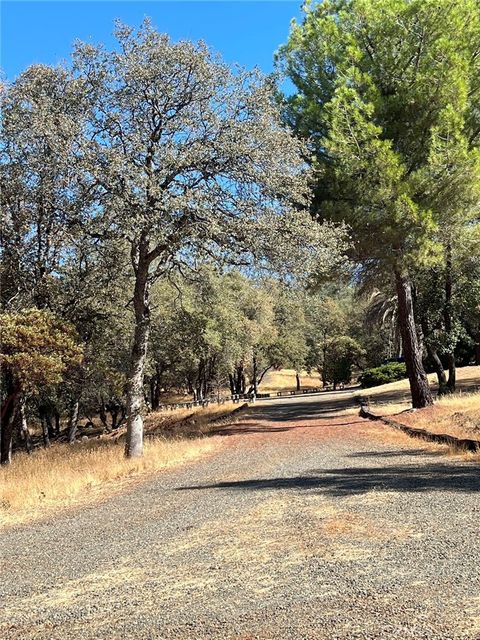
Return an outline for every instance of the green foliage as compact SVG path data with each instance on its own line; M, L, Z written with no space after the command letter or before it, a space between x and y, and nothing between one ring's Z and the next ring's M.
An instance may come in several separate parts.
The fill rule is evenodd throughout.
M333 382L334 386L340 383L349 383L352 375L352 368L354 364L358 364L360 359L365 353L363 349L356 340L348 336L335 336L327 341L325 349L325 357L323 367L323 377L327 380Z
M3 89L0 153L2 227L2 366L27 393L58 410L67 410L78 401L84 415L94 415L103 404L125 402L134 324L152 322L144 381L168 390L209 393L226 389L233 374L251 382L269 367L316 370L332 383L348 382L355 361L372 366L399 353L398 318L392 275L397 268L409 272L425 345L445 358L461 345L467 359L480 339L480 152L480 29L479 6L475 0L328 0L306 3L304 23L295 25L279 57L298 92L285 101L285 117L301 140L282 128L270 81L253 72L233 72L202 44L172 42L145 22L138 32L118 26L119 52L79 43L72 64L58 69L35 64ZM353 240L349 255L362 267L354 274L371 296L359 298L348 285L324 286L315 294L300 287L312 275L343 274L347 227L331 224L346 220ZM402 364L367 371L362 378L380 384L406 374ZM453 282L450 299L446 303L445 282L448 270ZM135 278L140 278L143 289L135 302ZM287 276L288 286L274 279L271 271ZM147 387L139 374L140 399ZM309 205L316 219L327 224L311 224ZM307 187L314 184L313 202Z
M53 307L58 290L58 273L65 261L71 259L80 235L79 224L91 201L91 192L82 181L79 146L85 124L86 106L82 84L72 77L72 73L64 68L32 65L18 77L14 84L2 86L2 115L0 135L0 197L2 212L2 261L0 272L2 280L1 299L7 306L13 299L18 305L20 295L25 306Z
M446 221L468 217L477 205L480 181L480 115L478 110L480 66L478 51L480 44L480 8L475 0L453 3L448 0L341 0L306 4L304 22L293 26L289 41L280 51L278 58L297 87L297 94L286 100L287 119L301 135L310 140L318 176L315 207L321 218L346 220L353 231L355 257L367 263L367 268L398 269L420 264L428 265L441 259L441 230Z
M263 261L283 272L296 267L329 268L329 261L339 261L345 235L331 226L311 225L307 210L310 194L304 144L280 124L280 114L274 100L272 83L256 71L232 70L202 42L172 42L167 34L158 33L146 18L138 30L118 22L116 26L117 51L77 41L73 57L75 75L89 93L88 120L82 143L83 169L97 199L97 207L90 211L101 232L106 230L130 241L133 266L143 262L150 281L177 268L192 268L195 259L200 263L213 256L221 263Z
M357 327L358 319L356 311L358 307L358 301L354 299L353 290L349 287L328 288L314 295L306 296L304 301L306 320L306 337L308 349L305 364L308 371L315 370L322 373L323 383L327 382L324 366L326 355L327 346L332 339L346 335L354 335Z
M346 229L329 224L312 226L308 210L310 191L304 144L282 125L272 81L257 72L230 68L202 42L172 42L168 36L157 32L147 18L138 30L117 23L115 31L118 46L113 50L77 41L71 62L57 68L34 64L10 83L2 83L2 111L0 138L0 164L2 223L1 299L5 310L19 311L33 307L51 309L75 326L86 344L84 364L69 378L61 400L55 390L44 388L45 402L57 406L80 406L88 412L111 401L118 404L127 382L127 412L141 442L144 370L150 330L150 290L156 281L173 280L177 288L184 278L202 279L202 266L213 261L217 268L237 265L305 279L313 272L321 274L341 265L346 241ZM176 373L179 386L193 387L196 377L221 382L232 368L250 367L254 354L258 361L303 360L292 331L267 330L278 311L259 288L247 287L232 275L221 284L204 279L198 291L185 287L186 304L177 316L167 314L153 329L156 355L147 374ZM226 299L222 287L232 292Z
M362 388L368 388L397 381L406 378L407 374L406 371L406 367L404 363L388 363L374 368L366 369L359 378Z
M345 221L353 238L351 256L360 266L358 273L364 283L376 288L381 277L385 282L382 293L389 297L390 277L395 275L399 322L409 366L412 400L417 407L432 402L422 370L422 355L415 330L416 320L409 299L413 280L415 294L422 308L426 350L445 352L450 372L454 370L454 349L469 331L460 318L462 273L456 261L462 241L478 223L480 207L480 56L480 6L477 0L329 0L305 3L303 23L293 23L288 43L282 47L277 57L298 90L284 101L286 120L310 146L316 178L313 212L317 220ZM431 291L428 271L438 269L437 290Z
M272 280L252 280L234 270L221 275L211 268L204 267L193 282L178 280L173 284L163 280L155 287L152 297L156 310L152 317L152 344L149 367L149 375L161 369L164 386L197 389L200 378L206 378L207 391L228 386L229 376L240 368L253 385L254 361L258 378L266 368L294 367L298 370L304 369L307 349L306 339L305 292L288 288Z
M73 327L50 312L36 309L30 309L20 313L5 313L1 315L1 344L0 363L4 372L9 372L18 386L24 391L37 391L42 385L54 385L60 383L69 367L80 364L82 357L82 350L77 341L76 333Z

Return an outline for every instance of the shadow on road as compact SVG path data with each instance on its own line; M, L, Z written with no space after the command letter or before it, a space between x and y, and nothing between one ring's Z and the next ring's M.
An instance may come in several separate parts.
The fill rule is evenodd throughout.
M320 417L316 413L315 416L309 417L302 416L296 418L301 422L297 425L275 427L271 423L257 422L253 423L243 422L237 422L230 425L219 427L209 431L209 435L229 436L245 434L266 433L275 433L292 431L296 429L315 428L321 428L318 422L330 420L326 424L329 428L344 427L350 427L354 425L353 421L339 423L339 422L332 423L330 418ZM315 424L309 425L303 423L308 420L315 421Z
M264 404L260 404L249 408L245 414L249 419L256 420L262 420L280 422L288 422L294 420L316 420L323 415L328 414L333 414L338 411L359 407L359 404L351 395L334 397L332 393L329 398L324 398L320 397L285 402L274 400Z
M281 478L262 478L202 485L179 487L178 491L191 490L223 489L230 490L269 490L273 489L314 490L333 496L344 496L361 494L374 490L412 492L430 491L477 492L480 488L480 469L475 465L442 464L424 463L420 465L401 465L384 468L375 467L347 468L323 470L311 470L303 475Z
M388 458L405 456L406 452L403 448L398 450L382 451L368 451L356 452L348 455L349 458ZM443 449L435 450L430 449L428 450L419 448L421 449L408 449L407 454L410 456L420 456L424 457L428 452L428 456L437 456L444 457L445 453Z

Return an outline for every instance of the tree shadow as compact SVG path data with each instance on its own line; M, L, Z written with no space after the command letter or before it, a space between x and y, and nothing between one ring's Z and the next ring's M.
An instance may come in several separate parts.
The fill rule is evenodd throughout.
M249 408L245 414L248 418L253 420L281 422L317 420L326 414L333 414L339 411L347 409L354 409L360 406L353 397L339 397L334 399L328 400L321 398L313 400L307 396L304 401L299 401L285 402L273 400L266 404Z
M302 424L287 426L274 426L270 423L256 421L255 423L239 422L228 425L220 426L209 431L209 435L227 436L264 433L271 433L286 432L298 429L311 428L316 428L321 429L322 425L315 424L315 425ZM351 426L353 422L346 422L340 423L337 422L333 423L327 423L327 427L340 427ZM330 418L322 417L316 417L315 421L326 421ZM303 422L306 419L302 416L301 418L296 418Z
M429 463L418 465L401 465L385 467L372 467L310 470L303 475L290 477L262 478L179 487L178 491L218 489L229 490L256 491L277 489L288 490L314 490L327 495L340 497L361 494L374 490L410 492L439 491L446 491L462 493L476 493L480 488L480 468L473 464L443 464Z
M276 427L269 425L264 425L256 423L251 425L247 423L234 423L234 424L216 428L209 431L209 435L229 436L259 433L272 433L289 431L296 427Z
M349 458L384 458L402 457L406 455L411 456L425 456L427 455L431 457L435 456L439 456L443 457L445 455L445 451L441 449L437 450L425 449L419 448L421 449L403 449L379 451L365 451L352 453L347 456Z

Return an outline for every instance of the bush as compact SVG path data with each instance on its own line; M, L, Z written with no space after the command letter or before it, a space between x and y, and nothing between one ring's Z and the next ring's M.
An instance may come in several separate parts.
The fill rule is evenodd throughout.
M360 383L362 388L368 388L396 381L403 379L407 376L405 363L397 363L395 362L382 365L378 367L367 369L361 375L358 380Z

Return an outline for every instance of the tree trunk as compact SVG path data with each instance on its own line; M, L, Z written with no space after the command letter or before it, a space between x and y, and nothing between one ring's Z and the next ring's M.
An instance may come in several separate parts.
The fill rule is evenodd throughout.
M42 431L44 447L47 448L50 446L50 438L54 437L53 431L53 427L50 415L49 414L49 408L47 404L41 403L38 410Z
M206 372L204 374L202 390L204 400L205 399L209 398L208 397L209 390L208 379Z
M126 418L126 411L124 406L122 404L120 407L120 415L121 413L120 419L114 428L118 430L122 425Z
M427 351L430 358L434 367L437 376L439 387L439 395L443 395L448 393L447 378L441 361L436 350L427 344Z
M246 389L246 380L245 376L243 363L236 366L234 373L231 377L229 375L231 389L233 388L232 394L244 394Z
M15 388L12 375L8 372L5 373L5 390L6 398L2 405L1 414L0 450L0 465L7 465L11 463L13 436L14 424L14 420L18 397L19 390Z
M47 411L45 414L45 422L47 426L49 440L55 437L55 430L53 425L52 418L51 414Z
M322 385L324 389L327 385L329 381L326 379L325 370L325 365L327 358L327 348L326 344L327 336L324 332L323 341L322 354L323 358L321 372Z
M236 375L236 391L234 391L238 394L243 394L245 391L245 379L244 372L243 363L237 366Z
M268 371L274 366L272 365L268 365L262 372L258 379L258 380L257 386L261 386L260 385Z
M241 371L239 374L239 393L241 394L245 394L246 388L246 378L244 370L242 365Z
M203 358L200 358L197 369L196 386L196 401L203 401L204 397L205 379L205 362Z
M50 446L50 438L48 424L46 417L47 418L46 414L42 414L40 419L41 421L43 439L44 447L47 448Z
M202 357L199 373L199 388L202 402L207 396L207 391L208 361Z
M11 407L5 413L6 417L2 420L1 439L1 444L0 465L7 465L11 463L14 426L14 417L16 400L13 400L10 404Z
M217 357L214 355L209 358L208 363L208 374L206 378L205 392L207 399L211 395L213 395L213 389L214 391L213 382L216 378L217 372Z
M100 396L99 401L99 417L103 425L106 430L109 430L109 428L106 411L105 402L103 396Z
M140 256L136 271L136 277L133 302L135 314L135 325L130 367L127 388L127 429L125 451L125 455L130 458L143 456L143 417L142 419L144 373L150 328L150 320L148 272L148 263Z
M155 374L151 377L150 384L150 397L152 410L155 411L159 409L160 403L160 397L161 383L163 368L160 364L156 363L155 368L156 370Z
M296 372L296 390L297 392L301 390L301 384L300 377L298 372Z
M75 399L71 404L70 408L68 424L68 439L69 443L75 442L76 435L78 427L79 407L79 400Z
M152 411L156 411L155 403L155 399L156 379L156 375L152 375L150 378L149 384L150 388L150 403Z
M117 428L117 423L118 415L120 407L115 400L111 400L106 406L106 409L110 416L110 423L109 430L111 431Z
M447 368L449 373L447 385L447 389L449 393L454 393L456 388L456 365L455 356L453 352L451 352L446 355Z
M433 404L433 400L429 386L427 377L423 366L422 357L418 342L413 307L411 285L409 279L404 275L397 270L395 273L399 312L399 321L403 345L403 349L410 386L413 408L422 408Z
M55 434L57 437L60 433L60 415L59 411L55 408L54 413L55 430Z
M253 357L253 393L255 397L257 396L258 392L258 385L257 381L258 373L258 367L257 358L255 354Z
M436 349L429 343L429 336L431 333L429 330L426 318L422 318L421 323L422 331L424 338L424 343L429 357L433 365L438 381L439 388L438 395L444 395L447 391L447 380L444 368Z
M268 365L262 372L258 378L257 381L257 390L263 380L263 379L267 372L271 369L273 365ZM248 394L250 394L254 389L253 384L252 384L248 390Z
M25 409L26 399L24 394L20 394L18 398L15 420L15 429L17 433L18 443L23 445L29 455L32 451L33 447L32 446L31 438L27 423Z
M234 395L235 393L235 383L233 374L229 373L228 375L229 379L229 383L231 394Z
M454 350L454 346L452 340L452 332L453 320L452 322L453 311L452 294L453 290L452 269L452 251L451 246L448 242L445 252L445 295L444 318L445 330L447 335L447 339L450 345L450 349L446 356L447 364L449 375L447 385L448 392L454 393L456 385L456 367Z

